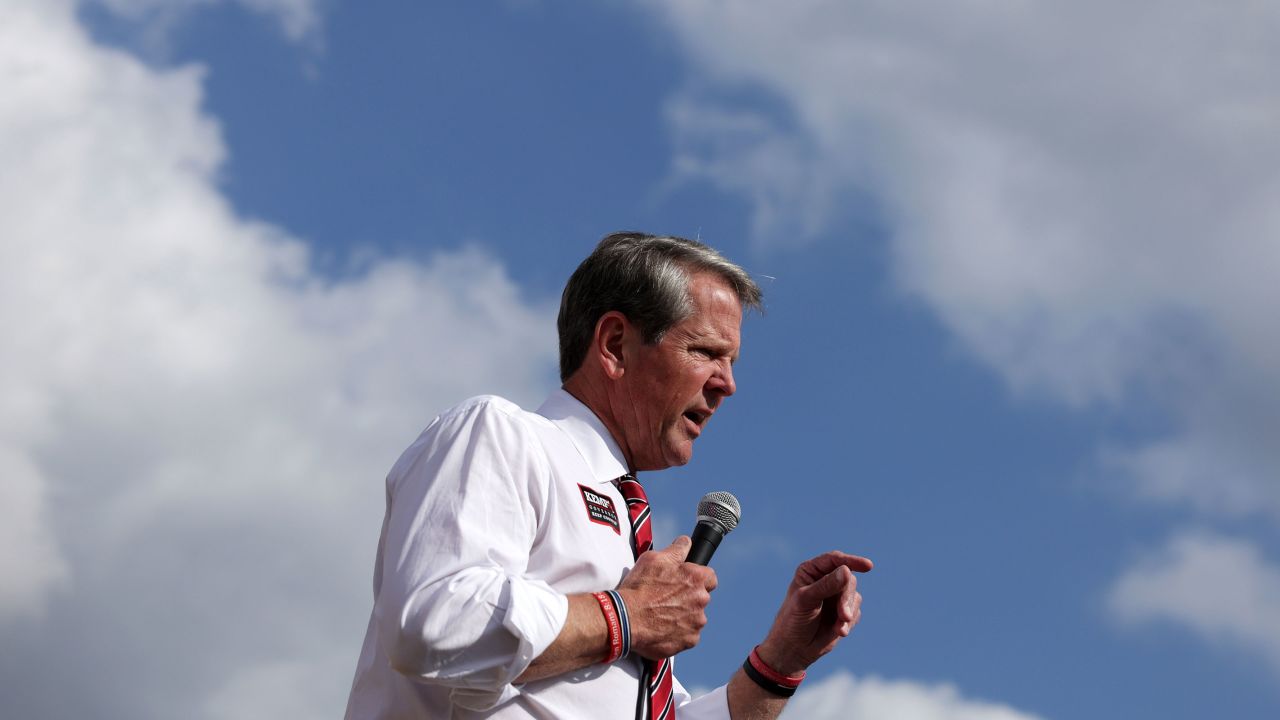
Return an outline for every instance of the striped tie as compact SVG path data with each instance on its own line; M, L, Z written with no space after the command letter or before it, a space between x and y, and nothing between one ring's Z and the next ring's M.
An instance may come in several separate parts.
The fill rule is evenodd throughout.
M644 670L641 676L641 691L637 700L637 720L675 720L671 658L656 660L644 659ZM652 530L650 522L650 509L647 497L641 485L633 475L623 475L617 482L620 491L626 501L631 524L631 540L633 551L636 557L652 548Z

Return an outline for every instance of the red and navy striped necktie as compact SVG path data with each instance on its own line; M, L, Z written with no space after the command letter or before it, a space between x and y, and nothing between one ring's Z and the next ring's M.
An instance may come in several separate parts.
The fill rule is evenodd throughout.
M641 676L641 690L637 702L637 720L675 720L671 658L652 660L645 658L644 671ZM652 529L650 521L650 509L647 496L638 480L633 475L625 475L617 480L619 489L627 504L631 527L631 543L636 558L652 548Z

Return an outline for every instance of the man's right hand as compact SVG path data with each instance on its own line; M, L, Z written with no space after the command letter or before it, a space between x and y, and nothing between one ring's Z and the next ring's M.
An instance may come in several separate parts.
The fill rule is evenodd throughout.
M710 600L710 593L717 585L716 573L711 568L684 562L692 545L689 536L680 536L667 548L643 553L617 590L622 596L630 619L632 652L648 659L659 659L673 656L696 645L707 622L705 610Z

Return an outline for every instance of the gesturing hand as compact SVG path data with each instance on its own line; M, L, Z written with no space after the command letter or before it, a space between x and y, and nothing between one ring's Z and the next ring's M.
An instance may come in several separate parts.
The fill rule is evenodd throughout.
M848 635L860 617L861 596L857 591L857 580L853 572L868 572L874 566L869 559L836 551L832 551L801 563L797 570L765 641L759 647L760 657L772 668L786 675L798 674L819 658L832 650L840 639Z
M632 651L645 658L656 659L670 657L697 644L700 638L700 632L707 622L705 610L710 600L710 593L717 585L716 573L709 568L684 562L692 545L689 536L680 536L668 547L662 550L652 550L641 555L630 572L618 587L630 615Z

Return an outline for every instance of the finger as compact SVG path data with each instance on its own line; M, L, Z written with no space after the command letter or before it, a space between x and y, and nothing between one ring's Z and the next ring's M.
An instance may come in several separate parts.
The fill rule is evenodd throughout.
M851 572L847 567L841 565L820 578L815 582L798 590L798 594L805 603L812 607L819 605L825 600L842 594L851 583L853 579Z
M840 603L837 610L837 616L831 625L837 637L846 637L850 634L860 618L861 595L855 591L851 591Z
M712 568L703 566L692 566L702 577L702 582L705 589L709 592L714 591L718 585L718 576Z
M845 633L846 637L850 631L851 632L854 626L859 622L861 615L861 607L862 597L860 593L855 593L854 609L851 618L846 624Z
M874 565L870 559L865 557L853 555L839 551L831 551L815 558L815 560L824 565L828 565L833 569L837 566L842 565L854 572L867 572L873 569Z
M833 608L837 627L849 621L853 617L855 596L857 595L856 586L856 577L850 576L850 581L841 588L838 598L828 601L828 606Z
M874 563L868 558L860 556L856 556L850 555L841 562L853 572L865 573L871 571L874 567Z
M700 566L687 563L681 563L678 572L683 573L689 583L690 587L699 586L708 593L714 591L718 585L718 577L714 569L706 566Z
M871 560L864 557L851 555L840 551L830 551L802 563L797 570L797 580L803 583L810 583L842 566L854 572L868 572L874 567Z
M677 561L682 562L686 559L691 548L691 540L689 536L685 535L680 535L668 547L661 552L671 555Z
M838 620L848 623L853 622L859 610L861 602L861 594L856 591L856 584L851 584L845 590L844 595L838 609L837 614Z

